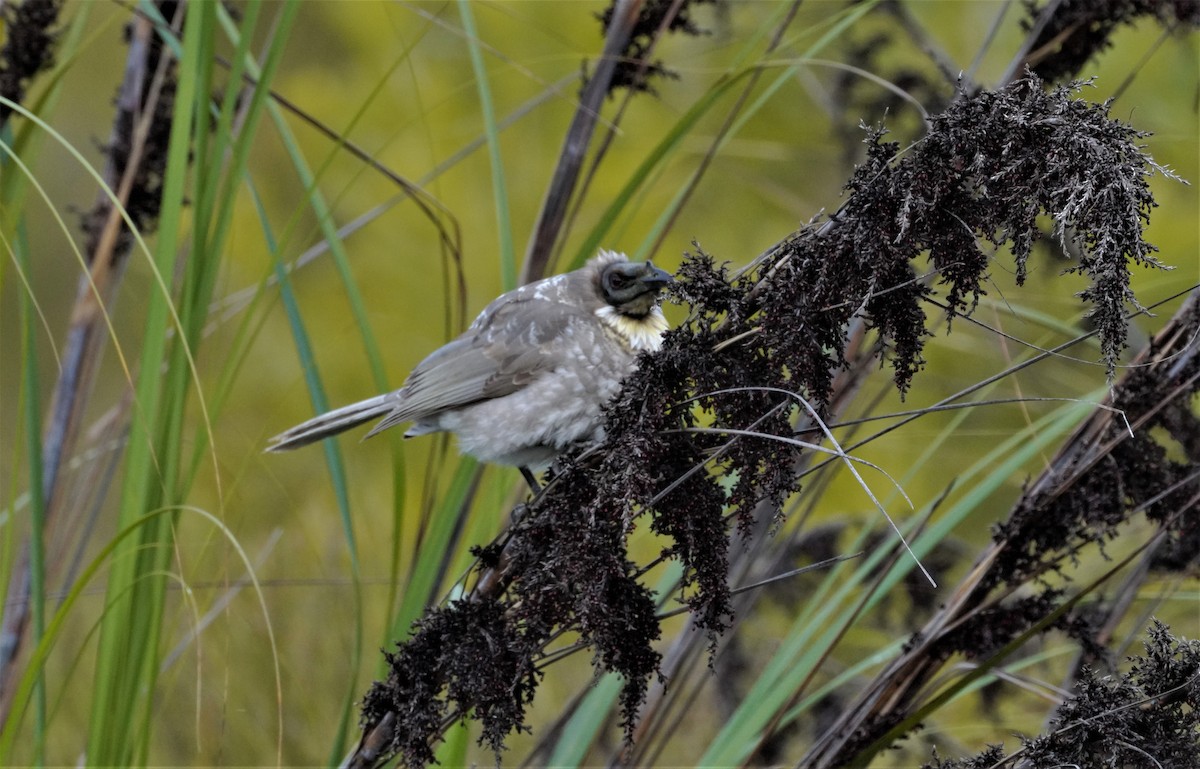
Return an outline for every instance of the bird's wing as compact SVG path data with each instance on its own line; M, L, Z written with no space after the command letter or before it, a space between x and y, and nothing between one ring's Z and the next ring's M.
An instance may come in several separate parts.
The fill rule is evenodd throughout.
M368 435L400 423L417 420L443 411L510 394L525 387L542 372L553 368L560 360L560 352L554 343L571 324L587 319L586 312L572 305L552 300L522 296L488 308L466 333L431 354L413 370L403 388L396 393L395 407Z

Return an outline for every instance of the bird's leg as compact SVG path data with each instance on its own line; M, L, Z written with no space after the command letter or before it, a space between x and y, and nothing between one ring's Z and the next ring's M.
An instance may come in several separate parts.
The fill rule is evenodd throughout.
M343 765L351 769L366 768L374 767L383 758L394 735L396 716L395 712L389 711L362 738L358 747Z
M522 475L528 484L535 498L541 492L542 488L533 473L527 467L521 466L519 469Z

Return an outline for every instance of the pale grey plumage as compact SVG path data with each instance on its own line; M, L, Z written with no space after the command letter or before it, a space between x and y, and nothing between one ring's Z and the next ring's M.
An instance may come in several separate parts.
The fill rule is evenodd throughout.
M579 270L534 282L498 297L484 309L463 335L436 350L416 366L401 389L323 414L275 437L270 452L295 448L335 434L375 418L383 417L366 437L398 424L412 422L406 437L447 430L458 436L460 450L483 461L532 468L544 467L571 444L603 438L602 407L617 394L621 381L634 369L639 351L658 349L667 324L657 303L658 292L671 276L648 263L630 263L623 254L604 251Z

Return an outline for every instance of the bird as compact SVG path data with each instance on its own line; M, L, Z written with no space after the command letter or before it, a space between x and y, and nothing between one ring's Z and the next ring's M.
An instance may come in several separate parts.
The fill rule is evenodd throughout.
M487 463L517 466L535 491L539 488L532 473L547 469L564 450L581 443L604 440L603 407L616 396L623 380L637 368L639 353L658 351L668 324L660 306L660 291L674 279L651 262L633 262L620 252L602 250L580 269L530 283L495 298L461 335L422 359L399 389L321 414L272 438L267 450L273 452L294 449L334 435L374 419L380 419L363 439L400 424L411 423L405 438L440 432L456 434L460 452Z

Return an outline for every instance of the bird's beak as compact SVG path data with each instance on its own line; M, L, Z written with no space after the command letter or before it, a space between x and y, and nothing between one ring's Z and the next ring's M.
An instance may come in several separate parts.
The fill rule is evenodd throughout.
M673 276L665 271L656 267L650 262L645 262L649 272L640 278L640 282L648 288L657 290L669 284L675 282Z

